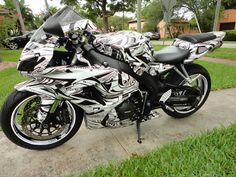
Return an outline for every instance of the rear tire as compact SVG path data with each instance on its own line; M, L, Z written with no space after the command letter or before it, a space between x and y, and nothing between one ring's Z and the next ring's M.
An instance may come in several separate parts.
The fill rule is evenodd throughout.
M64 143L74 136L74 135L79 129L81 125L83 118L83 111L79 107L75 106L68 102L65 103L66 107L65 111L67 116L70 115L72 119L68 119L62 112L58 112L58 113L53 119L56 123L54 124L51 122L52 127L49 127L48 132L44 129L46 132L37 135L36 130L41 128L37 128L40 124L37 120L37 112L33 108L37 109L36 100L34 103L34 99L39 97L37 95L29 92L24 92L14 91L7 99L4 104L0 116L0 120L3 131L8 138L10 140L17 145L26 148L36 150L44 150L54 148ZM69 122L59 122L66 119ZM31 130L26 129L29 127L34 127L30 129ZM56 130L51 130L54 126ZM62 114L64 116L58 116ZM27 125L25 122L29 123ZM23 107L21 110L21 106ZM22 125L25 123L26 125ZM52 136L55 135L55 137Z
M185 68L188 73L190 77L193 76L200 74L202 81L201 80L197 80L198 83L204 84L202 89L205 89L201 91L203 91L203 95L196 108L192 109L194 108L184 111L179 110L176 108L172 107L170 108L174 109L174 112L171 111L165 108L162 108L165 113L172 117L177 118L184 118L189 116L196 112L196 111L200 109L207 99L209 95L211 88L211 81L210 76L208 72L205 68L200 65L196 64L192 64L190 65L186 65ZM177 85L183 85L184 83L184 79L174 71L167 76L166 82L170 84Z

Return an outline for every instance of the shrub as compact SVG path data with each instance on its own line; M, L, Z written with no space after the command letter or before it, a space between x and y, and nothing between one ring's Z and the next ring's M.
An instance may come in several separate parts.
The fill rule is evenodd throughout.
M223 32L226 32L226 35L224 39L226 41L236 41L236 30L226 30Z

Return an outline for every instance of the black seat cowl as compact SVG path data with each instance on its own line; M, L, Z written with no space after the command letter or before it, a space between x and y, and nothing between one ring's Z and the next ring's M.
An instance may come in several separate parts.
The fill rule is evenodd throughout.
M188 50L181 49L175 46L169 46L164 48L159 51L155 52L154 53L153 57L154 57L156 62L164 63L167 64L171 64L175 65L178 64L183 63L183 61L189 57L190 53L190 51Z
M215 39L216 37L217 36L212 33L201 33L203 34L191 35L182 35L178 36L178 40L179 39L193 43L194 43L194 44L203 42Z

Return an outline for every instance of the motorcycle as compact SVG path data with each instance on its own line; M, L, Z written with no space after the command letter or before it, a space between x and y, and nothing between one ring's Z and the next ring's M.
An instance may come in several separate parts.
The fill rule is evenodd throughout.
M3 132L15 144L28 149L43 150L56 147L68 141L80 129L83 119L87 128L91 129L102 128L119 128L136 124L138 143L142 142L140 126L142 122L150 120L158 115L155 109L162 108L167 115L176 118L183 118L191 115L201 108L207 99L211 88L211 81L209 73L202 65L192 63L194 60L221 46L225 33L221 32L214 32L195 35L182 35L175 39L172 45L154 52L149 40L140 33L128 31L123 31L112 33L93 35L92 31L96 29L95 25L89 20L83 18L72 9L66 6L48 19L35 33L22 52L17 68L21 73L31 79L16 85L14 90L3 105L0 117ZM58 40L66 37L67 39L64 50L58 50L54 48Z

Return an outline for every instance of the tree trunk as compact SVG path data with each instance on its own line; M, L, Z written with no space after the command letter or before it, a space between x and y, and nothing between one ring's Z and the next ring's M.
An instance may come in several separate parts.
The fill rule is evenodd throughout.
M170 26L167 22L167 29L171 38L172 40L173 38L173 37L170 27Z
M45 4L47 12L48 14L49 12L49 6L47 0L45 0Z
M217 29L219 21L220 10L221 4L221 0L217 0L217 4L215 12L215 16L213 28L213 31L217 31Z
M107 0L102 0L102 11L103 23L105 32L108 32L108 17L106 8L107 2Z
M141 6L142 0L138 0L137 3L137 30L140 34L142 32L141 19Z
M21 31L24 35L25 31L25 27L21 12L18 0L13 0L13 2L17 11L18 14L18 18L20 23L21 29Z

